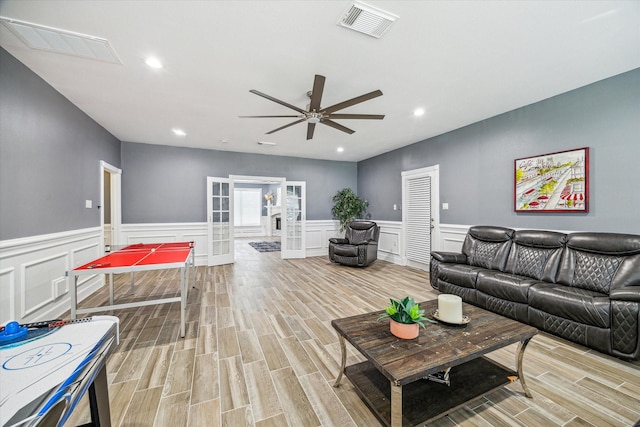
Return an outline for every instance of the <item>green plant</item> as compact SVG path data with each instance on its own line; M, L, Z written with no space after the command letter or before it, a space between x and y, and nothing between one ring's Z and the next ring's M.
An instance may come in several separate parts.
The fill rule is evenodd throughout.
M362 215L366 210L369 202L359 197L349 188L344 188L335 194L332 199L334 205L331 210L331 212L334 218L340 220L340 227L341 231L344 231L349 223Z
M390 298L391 305L385 308L386 312L379 316L378 320L380 320L388 317L399 323L408 324L416 323L425 328L424 321L436 323L434 320L424 317L425 310L421 310L413 298L407 297L399 301Z

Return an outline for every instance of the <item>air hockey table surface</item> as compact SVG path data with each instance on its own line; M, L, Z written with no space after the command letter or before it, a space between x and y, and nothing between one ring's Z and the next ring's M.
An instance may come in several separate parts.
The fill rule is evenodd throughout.
M21 341L5 344L0 347L0 425L4 427L17 427L53 425L62 425L69 417L84 394L89 390L92 419L96 416L100 419L93 422L102 426L110 425L109 404L106 373L106 361L119 342L119 319L113 316L94 316L92 317L57 323L58 326L35 329L30 329L27 337Z

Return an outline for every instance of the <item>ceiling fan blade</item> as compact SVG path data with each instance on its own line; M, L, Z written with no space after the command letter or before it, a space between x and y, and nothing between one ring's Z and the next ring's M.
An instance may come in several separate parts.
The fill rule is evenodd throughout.
M263 97L273 102L275 102L286 107L294 110L299 112L303 114L307 112L306 111L300 108L280 100L271 96L258 91L251 89L250 92L262 97Z
M303 118L303 119L298 120L283 126L266 133L267 134L272 134L276 132L286 128L294 125L305 121L306 119Z
M323 90L325 82L325 77L320 75L315 75L314 83L311 95L309 111L311 112L316 111L316 112L320 109Z
M329 117L331 119L365 119L382 120L385 116L385 115L363 114L330 114Z
M302 116L298 115L265 115L261 116L237 116L240 118L299 118Z
M320 112L325 114L329 114L334 112L360 103L383 95L380 90L374 90L374 91L356 97L332 106L331 107L323 108Z
M379 96L384 94L379 90L374 91L343 102L334 105L323 109L320 112L324 114L329 114L333 112L361 103Z
M320 121L320 123L321 123L334 128L341 131L345 132L349 134L353 134L355 131L348 128L330 120L326 119Z
M307 136L307 138L305 139L309 140L313 138L314 133L316 124L314 123L308 123Z

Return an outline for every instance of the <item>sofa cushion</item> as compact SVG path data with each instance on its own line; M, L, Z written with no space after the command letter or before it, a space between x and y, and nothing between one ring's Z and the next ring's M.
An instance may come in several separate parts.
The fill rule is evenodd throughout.
M574 233L568 236L566 249L563 255L558 275L557 282L570 286L602 293L609 294L611 289L633 288L640 285L640 236L614 233Z
M354 245L336 245L333 250L335 255L350 257L357 257L358 255L358 247Z
M529 303L530 307L536 308L550 314L584 324L605 328L610 328L610 300L608 295L590 290L554 284L544 283L539 283L529 287Z
M369 221L353 221L348 224L345 233L345 237L349 242L351 244L356 244L365 243L372 240L377 242L378 238L377 235L379 231L379 228L375 222Z
M521 276L488 270L478 272L476 284L476 289L486 294L505 300L521 303L528 303L528 291L530 286L538 282L533 279Z
M475 289L477 276L479 271L483 270L482 268L463 264L441 264L438 269L439 279L443 281L467 288Z
M504 269L511 245L511 239L515 230L502 227L486 226L475 226L470 228L463 244L462 252L467 258L468 265L503 271Z
M566 242L567 236L562 233L538 230L519 230L514 233L513 242L506 265L505 271L515 274L553 283L555 280L560 258Z

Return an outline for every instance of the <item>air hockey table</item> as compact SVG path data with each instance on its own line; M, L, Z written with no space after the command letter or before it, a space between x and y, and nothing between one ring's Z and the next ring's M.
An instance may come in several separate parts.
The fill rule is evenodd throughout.
M194 242L171 242L169 243L140 243L127 245L112 251L97 259L93 260L66 272L67 279L73 277L70 288L71 300L71 318L75 319L78 314L82 314L175 302L181 302L181 337L185 337L185 322L188 285L191 276L195 288L195 253ZM114 299L113 274L126 273L131 273L131 294L134 290L134 272L167 269L180 268L180 296L166 297L115 304ZM86 308L77 308L78 277L105 273L109 278L109 305Z
M119 342L119 319L113 316L95 316L73 321L63 321L41 322L27 325L9 324L0 328L0 425L4 427L43 427L64 425L83 396L88 390L92 425L109 427L111 423L106 368L107 359Z

